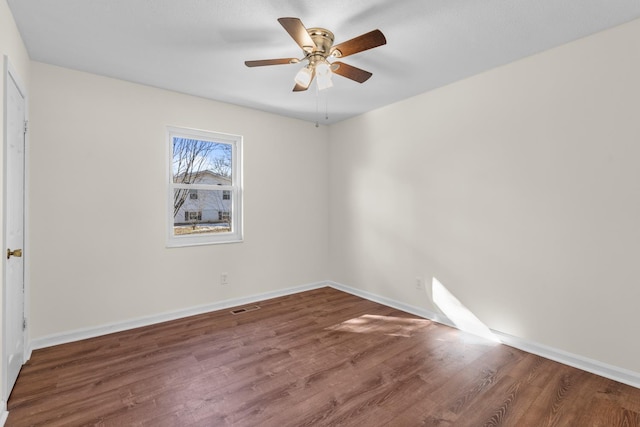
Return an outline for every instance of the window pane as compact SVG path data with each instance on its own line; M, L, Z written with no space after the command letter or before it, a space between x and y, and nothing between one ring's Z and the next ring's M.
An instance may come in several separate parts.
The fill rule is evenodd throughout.
M232 144L213 142L173 136L172 140L173 150L172 167L173 183L194 184L232 185Z
M167 208L167 247L178 247L238 242L243 241L242 222L242 136L200 130L167 126L168 164L170 177Z
M229 198L225 198L225 191L219 190L198 190L198 196L195 200L190 197L190 190L186 189L174 189L174 235L211 234L209 233L232 232L232 205L231 194L229 194Z

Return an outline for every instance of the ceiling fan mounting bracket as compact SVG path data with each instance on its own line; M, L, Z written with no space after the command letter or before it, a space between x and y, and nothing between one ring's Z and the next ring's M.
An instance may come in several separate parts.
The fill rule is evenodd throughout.
M334 34L330 31L323 28L308 28L307 31L309 35L316 45L310 49L312 50L305 50L308 48L305 46L304 50L306 54L305 56L321 56L326 59L331 53L330 51L334 41Z

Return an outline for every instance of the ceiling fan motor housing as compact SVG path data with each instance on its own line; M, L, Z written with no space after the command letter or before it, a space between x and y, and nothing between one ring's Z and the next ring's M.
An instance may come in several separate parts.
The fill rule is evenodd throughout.
M315 47L308 51L305 50L305 57L307 57L312 65L321 60L325 60L331 54L331 50L334 40L334 34L330 31L323 28L310 28L306 30L315 44Z

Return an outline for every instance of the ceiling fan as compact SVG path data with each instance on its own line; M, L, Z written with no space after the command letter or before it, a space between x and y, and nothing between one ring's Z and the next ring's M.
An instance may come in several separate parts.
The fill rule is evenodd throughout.
M372 73L339 61L329 62L329 59L344 57L386 44L386 38L380 30L374 30L333 46L334 34L330 31L323 28L306 28L298 18L286 17L277 19L279 22L303 51L303 58L287 58L245 61L245 66L252 67L274 65L293 64L308 61L307 65L296 74L293 92L306 91L315 77L320 90L325 89L332 86L331 77L332 73L348 78L359 83L363 83L371 77Z

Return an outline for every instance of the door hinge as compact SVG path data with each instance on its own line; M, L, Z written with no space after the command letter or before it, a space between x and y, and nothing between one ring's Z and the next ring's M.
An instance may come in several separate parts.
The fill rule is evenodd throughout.
M23 327L23 331L26 330L27 326L27 322L26 318L23 318L23 322L22 327Z
M24 123L24 134L26 134L28 130L28 120L25 120Z

